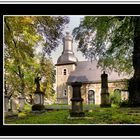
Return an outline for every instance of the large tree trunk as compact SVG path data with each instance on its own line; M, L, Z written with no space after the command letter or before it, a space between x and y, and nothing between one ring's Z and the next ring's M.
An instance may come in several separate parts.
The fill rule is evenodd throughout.
M140 106L140 17L134 17L134 28L135 26L134 33L134 45L133 58L133 62L134 74L132 78L130 79L129 86L129 102L131 106Z

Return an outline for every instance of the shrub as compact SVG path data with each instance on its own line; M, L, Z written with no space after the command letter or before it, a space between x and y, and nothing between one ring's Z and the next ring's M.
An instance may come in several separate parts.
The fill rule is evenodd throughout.
M24 107L25 112L31 112L32 108L32 106L31 105L26 103Z
M111 103L114 104L119 105L121 102L121 94L120 90L115 90L111 95Z
M25 118L26 117L26 113L22 112L18 114L18 117L21 118Z
M120 107L129 107L129 101L127 100L125 100L120 103Z
M32 106L32 111L40 111L45 109L44 105L36 104Z

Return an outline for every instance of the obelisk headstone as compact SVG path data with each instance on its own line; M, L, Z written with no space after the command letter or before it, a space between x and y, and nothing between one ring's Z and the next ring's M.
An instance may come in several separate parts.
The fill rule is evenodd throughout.
M72 110L70 112L70 116L73 117L84 117L83 106L82 101L83 103L83 99L81 97L81 89L82 83L80 82L73 82L75 83L71 83L71 85L73 89L73 93L71 101L72 101Z
M108 89L108 76L105 72L105 70L102 75L101 73L101 105L99 106L104 107L110 107L111 106L110 101Z

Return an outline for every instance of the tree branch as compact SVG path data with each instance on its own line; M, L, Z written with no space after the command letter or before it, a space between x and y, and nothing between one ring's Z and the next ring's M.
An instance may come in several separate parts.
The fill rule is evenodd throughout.
M15 70L12 71L14 72L18 75L16 76L19 76L19 73Z
M4 21L7 28L10 33L12 40L16 48L17 48L16 43L16 42L11 34L12 33L10 27L7 22L5 17L4 20Z

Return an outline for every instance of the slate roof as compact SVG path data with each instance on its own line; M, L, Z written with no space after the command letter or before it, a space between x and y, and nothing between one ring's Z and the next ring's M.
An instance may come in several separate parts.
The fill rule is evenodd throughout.
M71 82L75 82L78 81L76 82L89 83L94 83L101 82L101 74L104 72L100 69L102 68L97 68L97 61L91 61L93 62L87 61L79 61L81 62L77 62L77 65L75 71L71 73L69 77L67 82L68 82L69 85ZM105 72L108 74L108 82L121 81L125 79L127 79L131 78L125 75L118 75L118 73L113 71L114 72L109 73Z
M60 57L59 57L57 61L57 65L64 64L74 63L78 61L79 60L75 57L74 53L69 52L71 53L65 51L65 53L64 51Z

